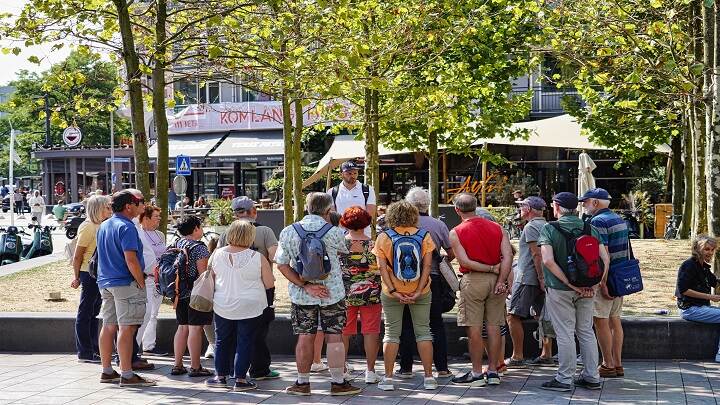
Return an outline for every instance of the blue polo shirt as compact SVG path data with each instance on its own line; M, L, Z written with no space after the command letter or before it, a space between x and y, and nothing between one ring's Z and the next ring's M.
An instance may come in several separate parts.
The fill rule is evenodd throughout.
M599 232L601 238L600 241L608 248L611 265L627 260L629 257L628 242L629 232L626 224L622 217L609 209L605 208L598 211L590 220L591 225Z
M130 272L125 260L124 251L136 251L141 271L144 267L142 244L136 226L131 220L124 216L116 213L110 218L102 223L97 233L98 273L97 281L99 288L117 287L130 285L134 278Z

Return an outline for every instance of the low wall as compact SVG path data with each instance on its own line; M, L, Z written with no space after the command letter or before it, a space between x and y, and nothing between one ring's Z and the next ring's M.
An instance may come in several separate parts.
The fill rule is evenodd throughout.
M623 321L625 335L624 358L633 359L713 359L717 350L720 331L717 325L694 323L675 318L647 318L625 317ZM74 313L0 313L0 352L75 352L74 325ZM268 340L271 352L276 354L293 355L296 340L292 333L289 317L284 314L278 316L272 325ZM462 356L467 350L467 345L461 338L465 336L463 328L457 327L455 316L449 316L445 319L448 338L448 351L450 356ZM176 327L175 320L168 315L161 317L158 323L158 346L164 349L171 349L173 335ZM538 355L538 346L531 333L535 330L536 325L534 321L525 321L525 349L527 357ZM362 342L358 336L352 340L351 354L362 355ZM507 342L508 354L511 343L508 336Z

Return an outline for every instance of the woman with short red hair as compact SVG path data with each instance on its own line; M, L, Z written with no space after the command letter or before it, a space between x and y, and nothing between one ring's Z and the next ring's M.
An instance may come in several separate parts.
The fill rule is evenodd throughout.
M347 230L346 243L350 254L340 254L340 260L346 293L346 307L347 319L343 332L343 337L346 353L348 349L350 336L356 335L358 331L357 325L358 317L361 322L361 332L363 336L367 365L365 376L365 382L369 384L376 383L381 379L375 372L375 364L379 348L380 323L382 308L380 301L381 283L375 255L371 252L374 246L373 242L363 231L372 221L370 214L360 206L354 206L346 209L340 221L340 225Z

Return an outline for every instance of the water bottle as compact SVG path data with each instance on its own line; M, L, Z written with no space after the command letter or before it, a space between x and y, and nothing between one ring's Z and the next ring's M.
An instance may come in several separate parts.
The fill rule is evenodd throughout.
M577 271L573 256L568 256L567 261L567 272L566 270L568 280L572 283L576 280L576 275Z
M657 315L668 315L669 313L670 312L666 309L659 309L661 310L656 310L654 313Z

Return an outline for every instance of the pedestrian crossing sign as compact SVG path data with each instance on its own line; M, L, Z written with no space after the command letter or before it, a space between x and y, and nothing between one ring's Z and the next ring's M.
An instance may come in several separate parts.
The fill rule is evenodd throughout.
M187 176L191 175L191 161L189 156L181 155L176 156L176 175L181 176Z

